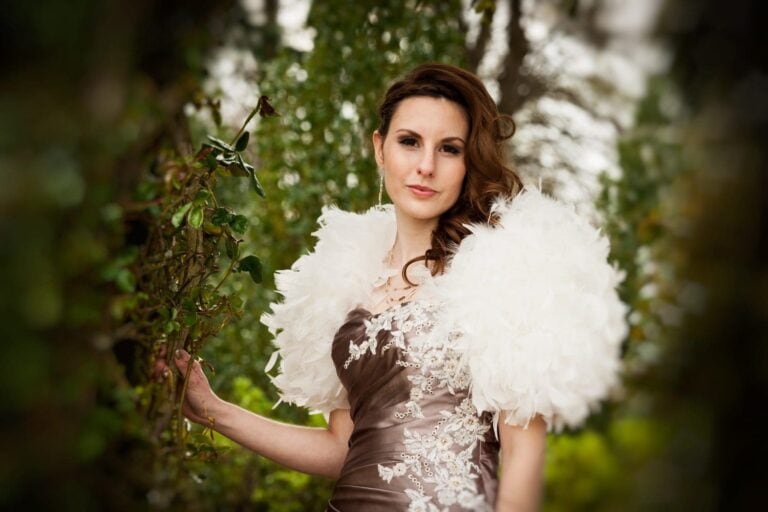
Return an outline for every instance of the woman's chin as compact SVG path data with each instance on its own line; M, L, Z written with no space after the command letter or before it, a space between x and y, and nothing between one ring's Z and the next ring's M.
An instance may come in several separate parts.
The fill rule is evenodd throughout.
M406 218L421 222L436 222L442 213L448 209L437 208L437 205L431 205L424 203L419 204L413 204L401 205L395 204L395 207L398 213L401 218Z

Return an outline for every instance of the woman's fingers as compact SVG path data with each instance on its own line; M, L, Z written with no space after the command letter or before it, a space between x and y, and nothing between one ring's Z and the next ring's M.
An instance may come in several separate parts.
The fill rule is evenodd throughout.
M182 349L176 349L174 353L174 359L177 361L185 361L189 360L190 356L190 355L186 350Z
M173 363L174 363L176 367L181 373L183 375L186 373L188 364L190 357L189 353L182 349L177 349L174 353Z
M212 419L207 416L207 404L216 397L212 392L207 378L199 361L195 359L184 349L178 349L173 352L171 360L173 364L164 357L158 357L155 366L155 372L160 382L173 378L173 373L176 373L176 378L183 379L189 370L189 379L186 389L185 397L181 405L183 415L194 422L213 427ZM176 386L177 395L181 390L181 386ZM189 368L190 361L193 365Z
M193 366L191 372L190 378L195 380L197 382L207 382L207 378L204 373L200 361L192 359L190 354L183 349L179 349L175 353L174 361L179 370L184 374L186 373L188 366L191 360Z
M152 367L151 376L155 381L160 382L166 379L170 376L170 371L167 363L165 359L157 358Z
M170 371L167 365L163 360L159 362L155 363L153 370L152 375L155 381L161 383L166 380L170 377Z
M211 419L205 416L206 402L211 391L207 379L200 363L196 360L184 349L179 349L174 351L171 359L166 346L164 345L156 350L156 356L152 371L152 377L159 383L173 384L172 379L183 379L187 372L190 361L193 365L191 370L184 400L181 406L183 415L194 422L209 426L213 426ZM181 390L180 386L175 387L177 396Z
M172 367L166 358L168 348L164 345L156 351L157 356L153 365L151 374L155 381L162 382L166 380L172 376ZM190 354L183 349L175 350L173 363L183 376L186 371L188 363L190 359ZM193 370L197 370L195 367Z
M187 351L183 349L177 349L174 353L174 362L177 368L184 374L187 370L188 365L191 359L191 355ZM193 372L194 373L198 371L194 366L199 366L199 362L193 361ZM199 371L202 372L201 368Z

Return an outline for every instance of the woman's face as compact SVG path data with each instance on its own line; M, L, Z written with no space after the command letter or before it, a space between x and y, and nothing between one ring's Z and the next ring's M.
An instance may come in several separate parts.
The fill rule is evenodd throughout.
M383 137L377 131L372 135L377 164L383 169L386 190L394 205L398 215L421 221L437 221L438 217L452 206L459 197L463 180L466 173L465 160L465 147L469 129L466 113L460 105L447 99L424 96L414 96L401 100L391 120L387 136Z

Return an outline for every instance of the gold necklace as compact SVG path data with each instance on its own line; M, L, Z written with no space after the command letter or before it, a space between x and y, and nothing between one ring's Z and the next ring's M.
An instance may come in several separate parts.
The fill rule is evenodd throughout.
M410 299L415 294L418 285L414 284L407 284L404 286L396 287L392 286L392 276L389 276L386 280L383 288L385 301L388 307L394 306L403 303L406 299ZM392 267L393 249L390 249L387 260L387 264L390 268ZM405 292L401 296L400 292Z
M410 299L415 293L417 289L417 285L408 285L401 287L393 287L391 284L391 277L387 279L384 289L385 300L388 306L392 306L403 303L406 299Z

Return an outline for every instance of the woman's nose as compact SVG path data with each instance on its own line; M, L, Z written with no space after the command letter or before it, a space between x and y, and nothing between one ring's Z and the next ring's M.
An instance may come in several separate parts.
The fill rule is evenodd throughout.
M434 169L434 157L432 151L426 150L422 156L417 169L418 174L429 176L433 175Z

